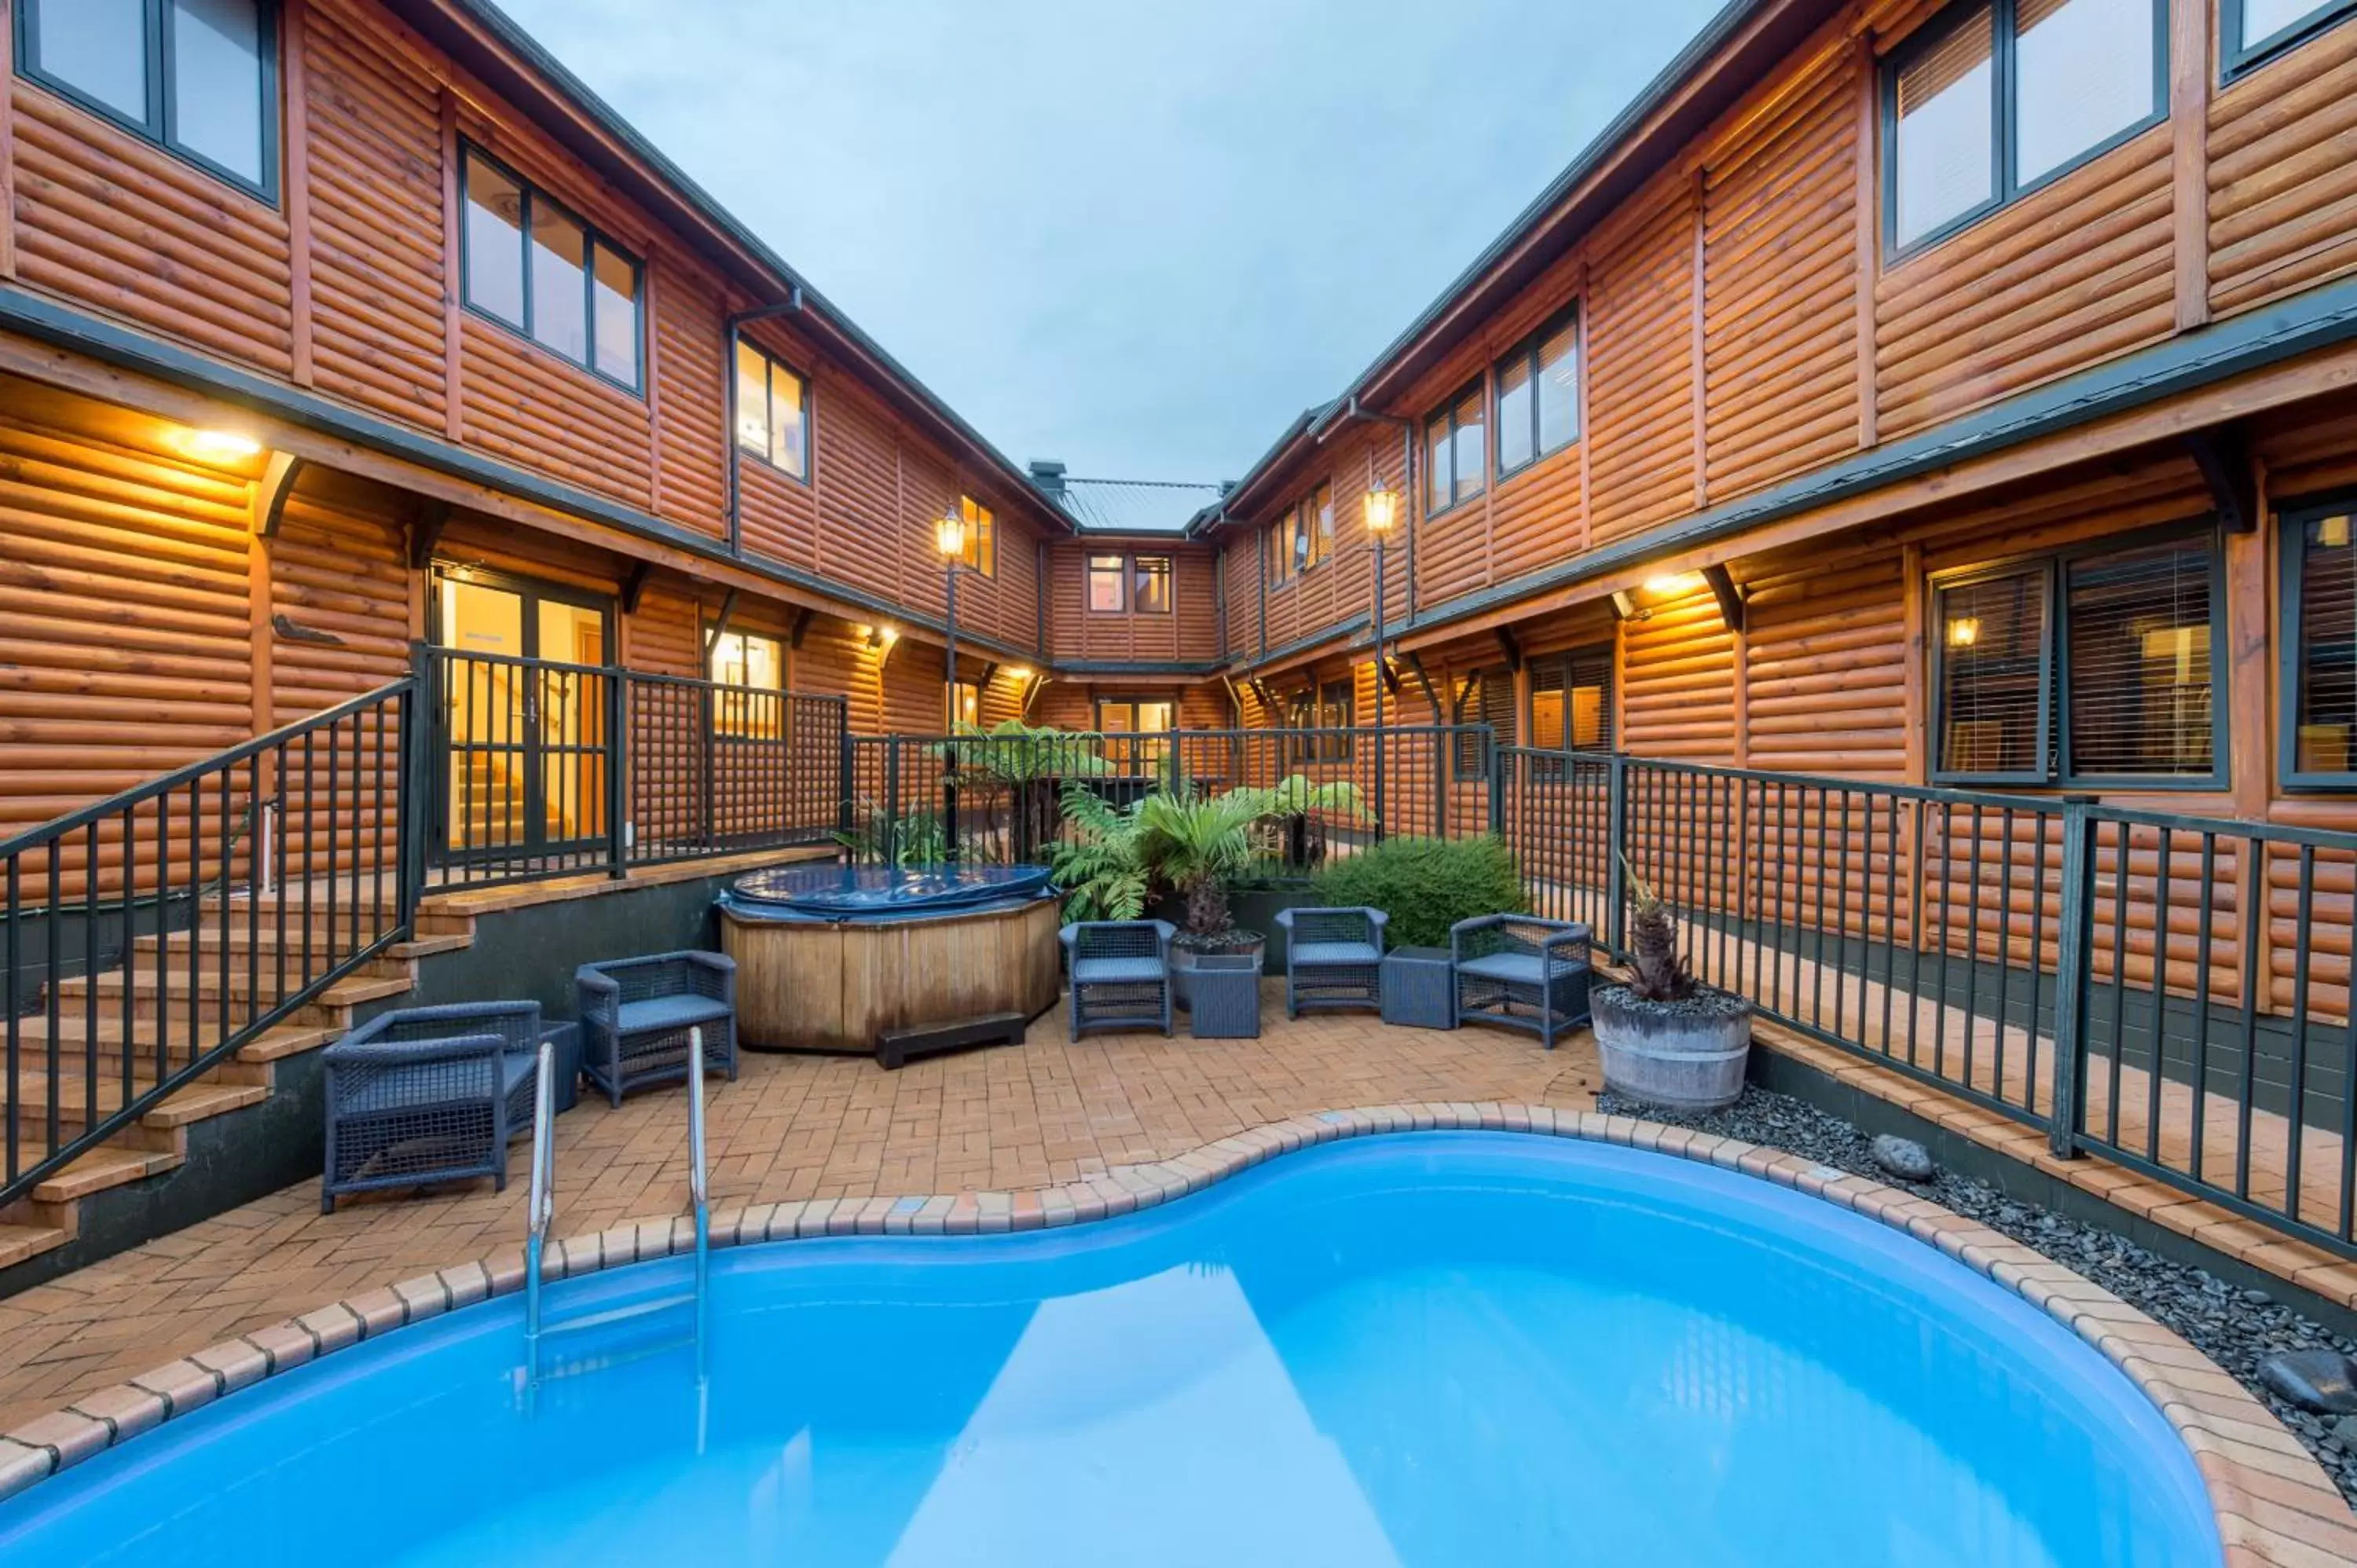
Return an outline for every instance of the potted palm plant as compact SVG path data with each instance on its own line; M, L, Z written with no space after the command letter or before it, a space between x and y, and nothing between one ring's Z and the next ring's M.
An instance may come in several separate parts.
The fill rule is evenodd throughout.
M1246 789L1202 797L1157 791L1136 803L1139 856L1154 882L1168 888L1183 902L1182 930L1171 942L1173 994L1178 1004L1190 1006L1192 976L1198 959L1215 955L1249 957L1265 950L1265 934L1234 926L1229 900L1230 885L1248 869L1253 858L1253 830L1268 813L1267 791Z
M1688 1112L1714 1110L1733 1103L1742 1093L1750 1036L1751 1004L1745 999L1694 981L1678 951L1676 929L1670 911L1631 869L1628 875L1636 895L1631 918L1631 979L1625 983L1598 984L1591 993L1593 1025L1607 1088L1633 1100Z

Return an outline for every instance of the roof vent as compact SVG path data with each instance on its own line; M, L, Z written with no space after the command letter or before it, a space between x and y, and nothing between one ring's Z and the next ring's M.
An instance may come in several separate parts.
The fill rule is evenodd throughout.
M1034 483L1039 489L1052 495L1060 495L1064 492L1067 466L1062 462L1049 460L1032 460L1028 467Z

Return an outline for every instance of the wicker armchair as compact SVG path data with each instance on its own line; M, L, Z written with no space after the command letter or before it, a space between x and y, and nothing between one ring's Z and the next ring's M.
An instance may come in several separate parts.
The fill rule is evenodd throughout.
M1545 1048L1553 1049L1556 1035L1588 1024L1592 929L1587 924L1502 914L1461 920L1451 929L1457 1021L1492 1022L1530 1030L1539 1035Z
M723 1070L732 1082L737 1076L738 1056L734 1016L736 965L723 954L691 950L583 965L576 972L585 1076L619 1108L626 1092L652 1084L686 1080L690 1029L703 1028L705 1070Z
M326 1109L326 1150L321 1210L331 1213L339 1194L491 1176L498 1189L505 1187L508 1141L531 1129L541 1011L535 1002L497 1002L391 1011L367 1021L322 1052Z
M1069 923L1059 934L1069 961L1071 988L1070 1033L1076 1042L1084 1027L1104 1025L1124 1027L1157 1027L1166 1036L1172 1034L1172 991L1168 950L1176 928L1165 920Z
M1287 933L1286 1006L1288 1018L1297 1018L1303 1007L1381 1006L1381 968L1388 915L1372 908L1298 908L1279 910L1275 920Z

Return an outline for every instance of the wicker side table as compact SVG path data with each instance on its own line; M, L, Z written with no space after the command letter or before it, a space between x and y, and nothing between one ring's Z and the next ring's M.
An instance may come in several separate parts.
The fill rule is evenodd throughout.
M1260 1034L1260 992L1264 958L1261 952L1197 955L1191 983L1190 1034L1197 1038L1259 1037Z
M1452 1029L1457 1027L1452 955L1449 949L1434 947L1403 947L1385 954L1381 965L1381 1017L1386 1024L1436 1029Z

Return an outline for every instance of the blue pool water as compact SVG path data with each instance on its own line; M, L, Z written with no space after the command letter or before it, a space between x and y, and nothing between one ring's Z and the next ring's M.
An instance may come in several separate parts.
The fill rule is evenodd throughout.
M2222 1561L2196 1471L2161 1416L2101 1357L2018 1299L1914 1241L1813 1199L1714 1168L1620 1148L1504 1134L1446 1133L1354 1140L1286 1157L1184 1201L1101 1225L988 1239L843 1239L716 1254L709 1380L699 1393L690 1350L571 1342L609 1363L548 1381L529 1414L519 1391L520 1305L509 1297L343 1352L188 1416L0 1506L0 1561L13 1567L317 1564L1636 1564L2175 1567ZM686 1265L666 1262L555 1287L564 1312L678 1289Z
M1038 865L949 865L917 867L859 866L806 863L766 869L741 875L720 897L721 907L740 919L785 921L892 919L953 913L1048 896L1049 869Z

